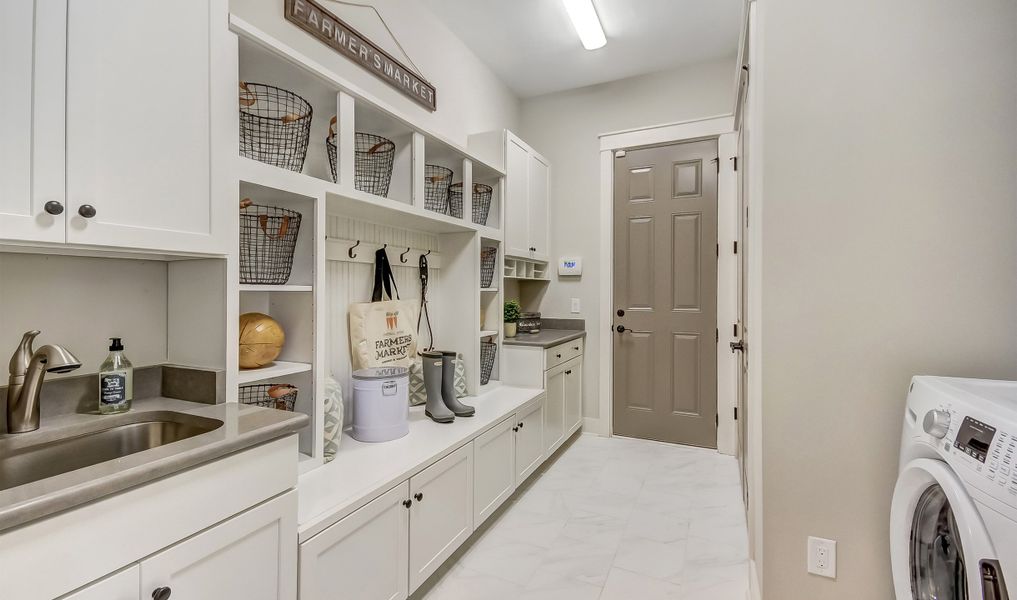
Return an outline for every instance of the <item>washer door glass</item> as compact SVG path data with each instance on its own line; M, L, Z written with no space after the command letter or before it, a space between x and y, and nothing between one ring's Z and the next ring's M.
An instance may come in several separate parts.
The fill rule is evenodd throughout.
M963 550L957 525L947 497L939 485L933 485L924 492L915 509L911 535L911 570L912 588L915 600L968 600Z

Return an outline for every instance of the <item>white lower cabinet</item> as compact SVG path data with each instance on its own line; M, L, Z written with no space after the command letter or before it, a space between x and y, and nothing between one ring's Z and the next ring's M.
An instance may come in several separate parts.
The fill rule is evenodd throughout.
M544 449L548 456L564 442L566 434L565 415L566 380L566 366L562 364L546 371L544 385L546 392L546 397L544 409Z
M218 600L226 598L242 598L246 600L291 600L296 597L296 530L297 496L295 491L289 491L180 542L133 565L61 598L65 600L164 600L180 598L195 600Z
M545 458L543 428L545 400L542 399L517 413L517 428L515 446L515 460L516 484L520 485L524 481L538 468Z
M295 491L290 491L169 548L141 562L141 598L179 598L199 600L211 600L227 598L242 598L246 600L281 600L294 598L296 593L296 530L297 496Z
M128 568L104 578L68 595L64 596L59 600L137 600L139 596L140 574L140 565L135 564Z
M474 440L474 528L478 527L511 496L516 487L515 470L515 440L518 429L514 413Z
M415 590L473 533L473 444L467 444L415 475L409 480L412 504L410 510L410 593Z
M300 599L305 600L338 600L343 597L352 600L402 600L408 596L409 512L405 503L409 503L409 482L404 482L304 543L300 547Z
M565 379L564 394L565 398L564 407L564 417L566 438L580 428L582 419L582 392L583 370L582 356L571 359L564 365L564 373Z

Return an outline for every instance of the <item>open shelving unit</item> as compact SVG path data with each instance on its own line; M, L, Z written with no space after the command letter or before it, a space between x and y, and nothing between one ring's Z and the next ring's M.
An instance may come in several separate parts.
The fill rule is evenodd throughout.
M229 24L239 43L238 80L273 85L296 93L311 104L313 113L307 154L302 172L290 171L239 156L236 163L240 197L302 212L302 221L292 275L284 286L236 285L240 313L255 309L276 318L287 332L286 346L276 362L257 370L237 370L233 377L237 385L265 382L289 382L301 388L296 409L311 416L311 423L300 437L302 473L322 464L324 380L327 374L335 375L351 400L347 313L350 303L370 301L374 252L384 247L398 279L402 299L419 298L417 260L428 251L431 274L427 296L437 347L462 353L466 367L468 392L474 396L499 385L503 291L504 172L471 154L467 149L414 123L413 119L361 91L334 72L234 15ZM384 197L356 188L355 132L371 133L391 140L396 147L388 192ZM458 217L425 208L425 164L436 164L452 170L452 182L463 184L463 213ZM475 181L492 187L492 200L486 224L473 223L472 189ZM499 348L490 384L480 387L480 344L485 338L496 342ZM480 290L480 247L495 246L499 252L493 283ZM336 117L337 143L334 179L325 144L331 118Z

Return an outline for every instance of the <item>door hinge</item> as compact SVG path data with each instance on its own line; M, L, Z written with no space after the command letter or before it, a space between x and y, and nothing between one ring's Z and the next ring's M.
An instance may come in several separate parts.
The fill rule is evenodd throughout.
M720 167L719 157L715 157L717 158L711 159L711 162L715 164L716 168L716 171L719 175Z
M717 243L716 248L716 256L719 257L719 243Z
M734 420L738 420L738 406L734 407Z
M736 323L734 324L733 325L733 337L738 337L739 333L739 327L737 323Z
M738 170L738 157L736 156L731 156L729 160L733 161L733 170L737 172Z
M738 242L737 240L733 242L733 250L734 254L738 254Z
M748 228L749 226L749 208L750 207L746 206L745 211L745 227Z
M719 342L719 329L718 327L715 331L716 333L716 338L715 340L718 344Z
M715 425L718 429L719 428L719 414L715 416Z

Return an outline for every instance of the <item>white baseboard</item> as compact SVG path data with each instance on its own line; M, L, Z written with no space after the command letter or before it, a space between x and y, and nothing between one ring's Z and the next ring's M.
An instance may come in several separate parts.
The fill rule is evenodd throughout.
M759 576L755 560L750 560L749 565L749 583L748 600L762 600L762 592L761 592Z
M584 417L583 422L583 432L604 436L610 436L610 430L609 423L606 419L596 418Z

